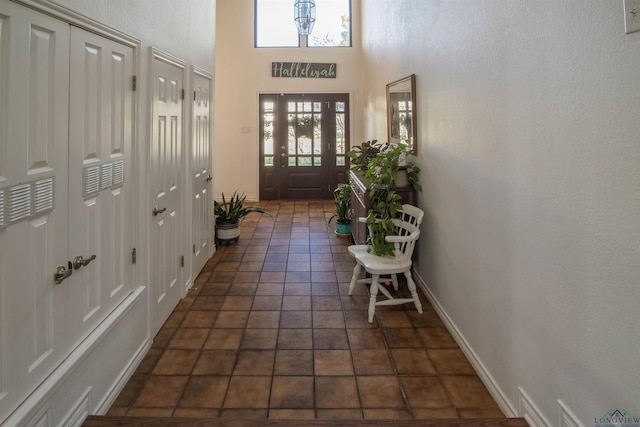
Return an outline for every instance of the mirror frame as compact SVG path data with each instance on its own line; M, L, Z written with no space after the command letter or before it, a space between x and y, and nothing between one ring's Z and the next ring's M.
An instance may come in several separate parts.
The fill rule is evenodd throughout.
M414 154L417 154L417 139L416 104L416 82L415 73L393 82L386 85L387 130L388 142L392 144L406 144L410 145ZM396 101L391 98L399 98L402 100L409 100L411 103L411 123L407 130L411 133L408 138L408 142L404 142L399 135L400 123L400 117L394 105Z

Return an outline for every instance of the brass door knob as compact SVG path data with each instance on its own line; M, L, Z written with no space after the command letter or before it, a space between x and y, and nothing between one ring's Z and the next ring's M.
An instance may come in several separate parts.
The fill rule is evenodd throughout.
M153 216L157 216L157 215L166 211L166 207L164 208L159 208L156 206L155 205L152 211Z
M89 259L85 259L81 256L76 256L73 261L72 263L73 267L73 269L77 270L83 266L85 266L95 259L96 259L96 255L92 255Z
M54 276L55 284L60 284L67 278L72 275L73 271L72 269L67 270L65 266L58 266L54 272Z

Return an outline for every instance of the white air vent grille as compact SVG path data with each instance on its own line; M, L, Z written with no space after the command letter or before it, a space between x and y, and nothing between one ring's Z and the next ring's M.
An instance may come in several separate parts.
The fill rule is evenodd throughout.
M84 179L84 190L83 192L85 197L96 193L100 191L100 166L92 166L90 167L85 167L83 179Z
M115 162L114 163L113 180L113 184L114 186L121 185L124 181L124 160L120 160Z
M31 215L31 184L26 184L10 188L9 189L9 222L15 222L28 217Z
M101 166L101 190L103 190L111 187L113 183L113 163L106 163Z
M52 177L47 179L35 182L33 188L33 209L35 215L53 209L54 205L54 178Z
M0 230L6 224L5 221L5 197L4 199L5 192L4 190L0 190Z

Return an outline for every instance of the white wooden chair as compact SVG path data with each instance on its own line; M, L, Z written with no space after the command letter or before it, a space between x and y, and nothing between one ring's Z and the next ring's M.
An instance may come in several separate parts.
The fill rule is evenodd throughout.
M422 314L422 306L411 274L412 256L415 244L420 234L419 228L425 213L415 206L405 204L399 212L398 218L393 220L397 231L396 235L386 237L386 241L394 243L395 256L378 256L373 253L368 252L369 245L353 245L348 248L349 253L354 257L356 261L348 292L351 296L357 282L370 284L370 299L368 313L368 321L372 324L376 306L407 304L413 302L418 312ZM406 278L408 287L411 294L411 298L394 297L380 280L381 277L390 276L394 289L398 290L397 274L403 273ZM359 279L363 268L372 277L363 279ZM377 302L378 292L387 298Z

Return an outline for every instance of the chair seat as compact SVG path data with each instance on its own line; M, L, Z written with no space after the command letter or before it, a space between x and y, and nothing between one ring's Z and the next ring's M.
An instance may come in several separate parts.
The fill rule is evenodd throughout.
M409 205L403 205L403 209L398 211L398 217L393 219L394 227L394 235L385 236L385 240L394 245L394 255L379 256L372 252L369 245L352 245L348 247L348 252L356 261L349 287L348 295L352 295L355 285L359 283L369 284L370 297L368 313L368 322L373 322L375 307L379 305L383 306L405 304L413 302L417 311L422 314L422 307L411 272L412 261L411 257L415 243L420 235L419 227L424 215L423 211L416 207ZM389 276L395 290L398 290L397 274L404 273L411 297L406 298L393 295L385 286L389 281L382 282L383 277ZM360 279L362 271L368 273L372 277ZM379 293L386 299L377 302L377 297Z
M405 261L401 261L393 257L381 257L371 253L365 253L358 254L358 260L368 273L372 274L385 275L401 273L406 271L410 268L412 264L411 260Z

